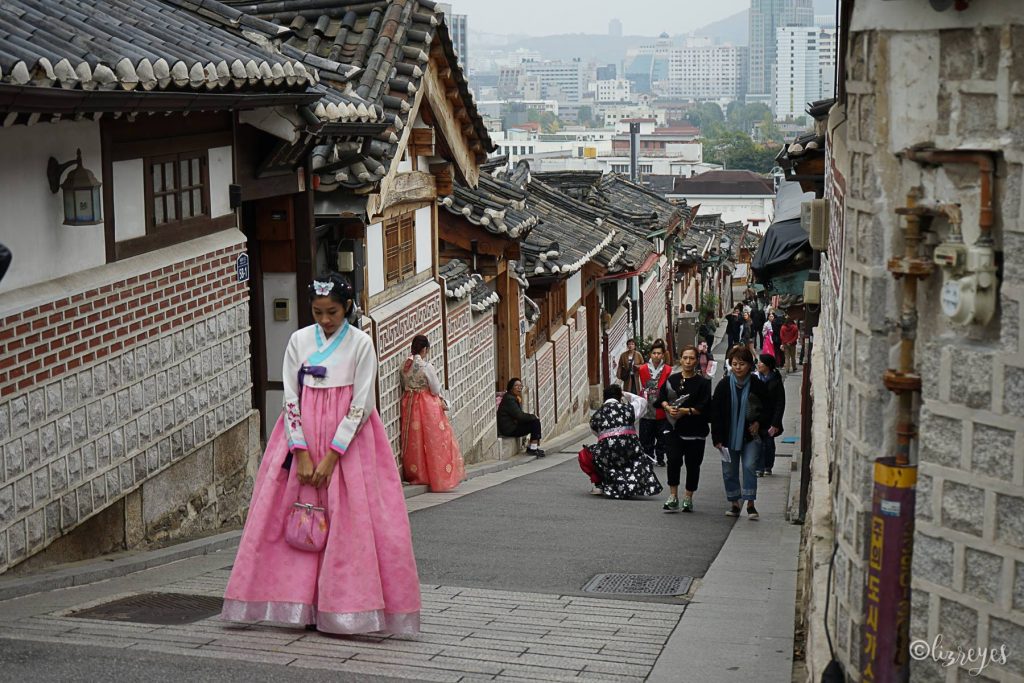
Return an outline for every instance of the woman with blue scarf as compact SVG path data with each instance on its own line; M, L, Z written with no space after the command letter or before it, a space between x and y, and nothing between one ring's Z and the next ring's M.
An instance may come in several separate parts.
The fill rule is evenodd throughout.
M727 360L731 373L719 382L713 394L711 411L712 441L717 449L727 448L730 461L721 463L726 496L732 505L725 515L736 517L742 513L741 500L746 500L748 517L753 520L759 519L755 504L757 489L757 468L761 445L759 434L762 423L770 417L764 413L769 401L766 385L751 372L754 364L753 355L747 346L739 344L729 350Z

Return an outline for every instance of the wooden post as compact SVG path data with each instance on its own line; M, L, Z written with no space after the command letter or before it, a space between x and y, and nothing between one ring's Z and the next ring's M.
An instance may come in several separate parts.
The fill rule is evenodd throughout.
M600 325L601 313L599 302L598 288L596 284L586 295L586 319L588 354L588 376L590 385L601 385L601 361L603 354L601 329Z
M293 195L297 289L296 294L298 327L302 328L314 323L311 308L311 300L308 287L313 278L317 275L314 271L315 243L313 195L314 191L310 183L307 183L305 191ZM313 177L307 164L306 171L306 178Z
M519 319L519 285L512 277L506 260L499 264L499 271L495 281L497 293L500 299L496 309L498 353L497 362L497 390L503 389L511 378L521 376L521 363Z

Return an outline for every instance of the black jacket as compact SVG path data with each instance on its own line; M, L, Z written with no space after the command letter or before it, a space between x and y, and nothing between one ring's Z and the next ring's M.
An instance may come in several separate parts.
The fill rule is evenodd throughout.
M766 320L766 316L763 309L758 308L751 311L750 315L752 324L755 331L761 331Z
M523 411L519 401L515 397L512 392L506 392L502 398L497 411L497 427L499 434L506 435L512 435L521 423L535 419L536 417Z
M7 271L12 259L12 252L4 245L0 243L0 280L2 280Z
M767 380L763 381L767 390L768 400L765 406L765 411L768 416L766 422L761 424L761 432L766 434L769 427L774 426L780 434L783 430L782 423L784 417L786 398L783 380L778 370L774 370Z
M711 403L711 423L712 443L717 444L727 445L729 441L732 395L730 384L730 379L727 375L719 382L715 388ZM747 428L754 422L758 422L760 427L764 426L770 417L765 408L771 400L767 386L751 372L748 380L751 384L748 400L748 409L745 423L744 436L744 443L753 439Z
M743 319L738 314L731 313L726 316L726 333L731 337L737 337L739 333L740 321Z
M680 436L695 437L706 437L709 432L708 425L712 394L711 389L711 381L698 373L689 379L684 379L681 372L672 373L660 389L658 399L658 405L671 402L669 394L669 385L676 396L690 395L682 407L695 409L699 411L700 415L682 416L677 419L674 428L675 433Z

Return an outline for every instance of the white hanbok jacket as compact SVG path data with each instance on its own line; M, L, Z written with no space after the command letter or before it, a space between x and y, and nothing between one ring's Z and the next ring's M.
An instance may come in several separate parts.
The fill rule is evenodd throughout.
M325 369L324 377L318 376L319 370L313 369L314 375L304 374L302 384L309 387L326 388L352 386L353 395L349 410L338 426L330 448L343 455L359 430L376 407L374 385L378 362L372 342L368 334L346 322L330 338L324 339L323 330L316 324L300 329L291 335L284 358L283 369L285 423L290 451L308 449L302 426L299 377L299 369L316 367Z

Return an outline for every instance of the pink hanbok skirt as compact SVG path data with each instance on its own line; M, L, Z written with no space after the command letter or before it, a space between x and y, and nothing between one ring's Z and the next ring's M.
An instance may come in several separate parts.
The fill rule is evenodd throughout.
M762 353L774 356L776 355L775 350L775 346L772 332L769 331L764 333L764 340L762 348ZM756 364L756 359L755 360L755 366Z
M404 392L401 403L402 461L406 481L415 484L427 484L434 493L453 490L465 476L464 461L440 398L425 390Z
M394 456L378 413L374 409L338 462L328 486L319 493L331 522L327 543L321 554L293 549L284 539L285 522L292 505L301 496L302 502L317 502L316 490L298 483L295 464L288 470L281 468L289 449L283 420L279 418L268 443L254 487L250 510L225 595L222 619L249 623L263 621L302 626L315 624L320 631L341 634L380 632L408 635L419 631L420 591L407 510ZM352 386L336 388L305 388L302 397L302 427L314 466L325 456L340 420L347 414L352 396Z

